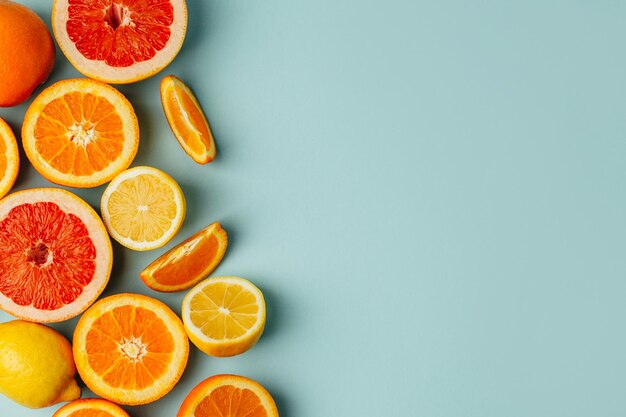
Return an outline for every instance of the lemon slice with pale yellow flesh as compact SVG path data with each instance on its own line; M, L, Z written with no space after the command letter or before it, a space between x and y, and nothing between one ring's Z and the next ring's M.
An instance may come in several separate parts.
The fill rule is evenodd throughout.
M256 344L264 330L266 315L265 302L261 291L249 281L238 277L229 276L208 278L193 287L184 298L182 308L182 317L185 328L190 339L197 347L208 355L221 357L237 355L246 351Z
M101 211L104 223L113 239L128 248L140 251L155 249L163 246L178 232L185 216L185 201L183 193L180 187L173 178L164 172L152 167L141 166L126 170L113 179L104 191L101 202Z

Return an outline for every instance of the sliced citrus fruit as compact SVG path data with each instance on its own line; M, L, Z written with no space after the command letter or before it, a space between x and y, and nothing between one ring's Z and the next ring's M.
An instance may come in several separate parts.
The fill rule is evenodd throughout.
M207 119L198 101L190 89L180 79L170 74L162 80L160 88L162 105L169 125L174 135L187 154L196 162L200 164L205 164L214 160L216 153L215 142Z
M174 292L190 288L209 275L218 265L224 256L228 243L227 233L217 221L195 234L158 258L140 273L140 277L147 286L153 290L165 292Z
M26 113L22 131L22 139L26 155L37 171L48 180L58 184L74 187L94 187L108 182L116 175L128 167L136 155L139 141L139 131L138 122L132 106L122 94L112 87L104 83L88 79L71 79L57 82L43 91L32 103Z
M116 404L100 398L88 398L73 401L63 406L54 413L52 417L129 417L128 413Z
M189 344L181 321L171 309L158 300L142 295L125 293L104 298L95 303L79 319L73 337L73 347L74 357L79 374L87 386L97 395L119 404L136 405L153 402L167 394L181 377L188 359Z
M54 322L69 319L84 311L101 293L109 280L112 264L112 250L110 241L102 222L94 210L80 198L65 190L54 188L38 188L13 193L0 201L0 308L17 317L36 322Z
M181 189L174 179L164 172L155 168L142 166L129 169L118 175L106 188L101 199L101 211L104 222L111 236L122 245L131 249L142 251L154 249L164 245L177 233L185 217L185 200Z
M92 78L111 83L128 83L142 80L159 72L173 60L181 48L184 40L187 24L186 0L54 0L52 14L52 24L54 35L62 51L78 71Z
M237 355L246 351L256 344L264 330L266 315L265 302L261 291L249 281L242 278L229 276L208 278L198 284L190 290L183 300L182 309L182 317L185 328L190 339L197 347L208 355L221 357Z
M0 198L2 198L13 186L19 171L19 154L16 139L11 129L5 121L0 117Z
M274 400L267 390L259 383L246 377L234 375L215 375L201 382L190 392L181 405L176 417L278 417L278 411Z

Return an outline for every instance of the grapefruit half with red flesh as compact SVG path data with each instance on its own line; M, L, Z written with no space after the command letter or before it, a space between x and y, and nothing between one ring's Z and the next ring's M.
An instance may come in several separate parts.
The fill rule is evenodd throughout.
M183 44L187 25L187 10L185 0L55 0L53 5L52 22L54 35L62 51L77 70L89 77L109 83L120 84L135 82L156 74L168 65L176 56Z
M38 322L55 322L65 320L80 314L96 300L108 282L112 265L112 250L110 240L102 222L95 211L79 197L65 190L56 188L37 188L14 193L0 201L0 308L12 315L26 320Z

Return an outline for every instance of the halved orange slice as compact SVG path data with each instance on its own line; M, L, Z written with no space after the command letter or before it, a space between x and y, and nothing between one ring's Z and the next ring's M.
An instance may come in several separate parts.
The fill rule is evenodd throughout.
M227 233L217 221L195 234L161 256L140 273L140 277L147 286L154 290L164 292L173 292L188 289L210 274L218 265L224 256L228 243Z
M175 76L169 75L162 80L160 89L162 105L169 125L174 135L187 154L196 162L200 164L205 164L214 160L216 153L215 142L207 119L197 99L188 86Z
M190 392L181 405L176 417L279 417L278 411L274 400L268 391L259 383L251 379L242 376L221 374L213 376L201 382Z
M32 103L26 113L22 129L22 139L25 152L28 158L37 171L48 180L61 185L76 187L93 187L106 183L130 165L137 152L139 140L139 126L133 107L123 95L114 88L104 83L89 79L71 79L57 82L43 91Z
M129 417L128 413L116 404L100 398L87 398L73 401L63 406L54 413L52 417Z
M19 171L19 154L16 139L11 129L5 121L0 117L0 198L2 198L13 186Z
M172 310L160 301L143 295L126 293L103 298L97 302L83 314L77 324L73 338L73 351L77 369L83 381L97 395L119 404L136 405L153 402L167 394L181 377L188 359L189 345L182 323Z

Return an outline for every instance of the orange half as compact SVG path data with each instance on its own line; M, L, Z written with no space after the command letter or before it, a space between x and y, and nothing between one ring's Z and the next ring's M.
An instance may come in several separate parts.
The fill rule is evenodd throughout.
M177 417L278 417L278 410L272 397L262 385L252 379L235 375L216 375L201 382L191 391L181 405Z
M43 91L32 103L26 113L22 130L22 139L25 153L36 170L48 180L57 184L74 187L94 187L106 183L130 165L137 152L139 141L139 130L137 118L131 104L119 91L105 83L89 79L71 79L57 82Z
M206 164L214 160L216 153L215 142L207 119L198 101L188 86L175 76L169 75L162 80L160 90L162 104L166 118L174 135L187 154L196 162L200 164Z
M13 187L19 171L19 154L16 139L11 129L5 121L0 117L0 199Z
M221 261L225 253L228 243L227 233L217 221L190 237L154 261L140 273L140 277L147 286L154 290L164 292L174 292L190 288L214 271Z
M97 395L119 404L136 405L153 402L167 394L181 377L188 359L189 343L180 319L164 304L157 300L143 295L126 293L103 298L84 313L77 324L73 339L73 351L77 369L83 381Z
M59 409L54 413L52 417L129 417L128 413L117 405L104 399L94 398L89 398L87 399L81 399L70 402Z

